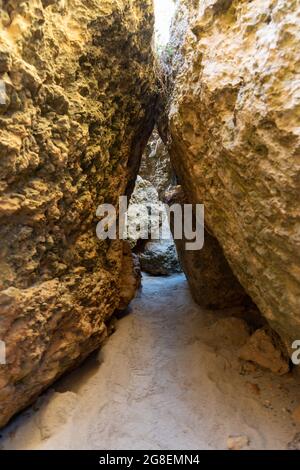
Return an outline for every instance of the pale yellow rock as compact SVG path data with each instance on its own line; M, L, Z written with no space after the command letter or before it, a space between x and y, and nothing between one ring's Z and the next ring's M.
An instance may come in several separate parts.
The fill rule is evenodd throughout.
M300 335L300 162L299 157L300 139L300 88L299 84L300 34L299 28L300 18L299 2L295 0L271 0L261 1L181 0L169 49L173 48L172 57L167 60L174 67L170 76L172 83L168 114L168 142L173 165L190 202L205 203L207 227L219 242L230 265L239 281L277 332L283 337L289 347Z
M119 241L99 241L96 236L96 208L103 202L117 204L119 195L129 194L134 184L141 155L153 128L153 108L156 96L152 49L153 15L151 0L79 0L57 1L48 0L0 1L0 81L5 84L6 102L0 105L0 220L0 340L5 341L7 365L0 365L0 426L4 425L12 415L30 403L59 376L80 362L101 344L106 335L105 325L120 303L120 281L123 270L123 244ZM135 295L132 288L123 303Z
M158 193L159 199L163 200L165 191L167 190L176 183L176 178L170 162L170 158L166 148L159 135L157 130L155 128L146 148L141 163L139 174L142 178L150 182L154 186Z
M253 335L249 339L246 344L242 347L239 353L239 357L244 360L253 362L279 375L283 375L289 372L290 368L289 363L289 357L287 356L279 338L275 333L263 328L255 331Z

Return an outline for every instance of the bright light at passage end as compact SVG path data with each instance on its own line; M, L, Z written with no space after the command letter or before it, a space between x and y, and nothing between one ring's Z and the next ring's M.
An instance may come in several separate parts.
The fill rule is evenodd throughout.
M166 45L169 39L171 22L175 11L175 4L174 0L154 0L155 9L156 37L157 44L160 46Z

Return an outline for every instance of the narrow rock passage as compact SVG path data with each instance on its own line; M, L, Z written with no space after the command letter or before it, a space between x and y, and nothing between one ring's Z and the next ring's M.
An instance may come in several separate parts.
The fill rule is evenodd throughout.
M117 329L98 355L88 360L84 365L62 380L43 396L35 406L22 414L10 424L2 434L1 449L221 449L227 447L227 440L230 435L245 436L249 439L249 447L258 449L269 448L283 449L291 441L298 430L292 422L290 411L300 397L293 377L276 377L256 369L250 370L237 360L236 347L239 341L237 329L224 329L227 323L226 316L211 312L203 312L192 300L183 274L166 278L144 277L142 291L132 305L131 313L117 323Z

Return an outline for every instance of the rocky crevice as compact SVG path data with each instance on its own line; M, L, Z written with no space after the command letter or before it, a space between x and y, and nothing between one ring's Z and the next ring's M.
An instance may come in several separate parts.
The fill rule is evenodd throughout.
M137 182L144 191L134 194L133 200L141 198L145 189L159 201L167 188L166 200L205 204L206 243L202 253L185 253L182 240L176 245L195 300L204 307L217 309L238 306L245 317L257 309L249 301L250 296L274 330L259 320L254 333L240 351L240 357L282 374L289 370L289 359L284 348L300 335L299 310L299 168L298 97L293 78L298 71L297 51L299 14L294 0L258 2L181 0L174 20L172 36L161 69L157 72L152 49L153 15L151 0L29 1L0 0L0 78L6 89L6 100L0 106L0 216L1 220L0 281L0 339L5 338L7 365L0 365L0 427L32 401L57 378L83 361L107 337L107 324L114 312L125 309L141 283L139 269L128 245L119 240L99 241L96 237L96 209L102 203L118 204L118 196L132 194L139 169L144 179ZM164 274L159 242L146 242L139 259L157 274ZM159 131L166 149L155 132L142 160L143 151L154 127L157 110ZM172 257L165 257L167 272L174 268ZM157 108L157 83L161 86L161 97ZM152 160L153 152L162 156ZM240 323L230 319L229 325Z

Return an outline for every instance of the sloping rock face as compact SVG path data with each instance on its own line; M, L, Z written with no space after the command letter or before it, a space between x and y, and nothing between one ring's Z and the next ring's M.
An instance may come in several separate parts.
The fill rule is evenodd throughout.
M229 265L217 240L205 229L205 242L201 251L190 251L186 250L187 239L176 239L175 242L179 259L184 272L186 275L193 298L200 305L205 308L212 309L222 309L230 307L246 305L249 299L244 290L235 277ZM180 186L177 186L166 192L165 197L167 205L179 204L182 206L187 203L187 198ZM171 230L174 235L174 221L171 217Z
M300 336L300 240L299 236L300 208L299 110L300 106L299 81L299 29L300 15L298 2L291 0L241 1L233 0L182 0L175 21L173 37L173 60L176 65L169 78L173 80L168 115L169 149L173 165L190 202L204 203L206 210L206 226L219 242L230 265L238 279L276 331L285 339L287 345Z
M118 196L130 192L133 187L142 152L153 129L153 107L156 98L152 51L153 16L151 0L120 0L16 1L0 1L0 81L6 85L6 97L0 106L1 195L0 200L1 233L0 282L0 339L6 343L6 365L0 365L0 426L4 425L13 414L31 402L38 394L63 373L80 362L101 343L106 331L105 322L117 308L130 300L125 284L127 278L131 288L135 283L128 273L128 254L121 241L101 241L96 238L96 208L101 202L117 204ZM127 275L122 276L124 255Z

